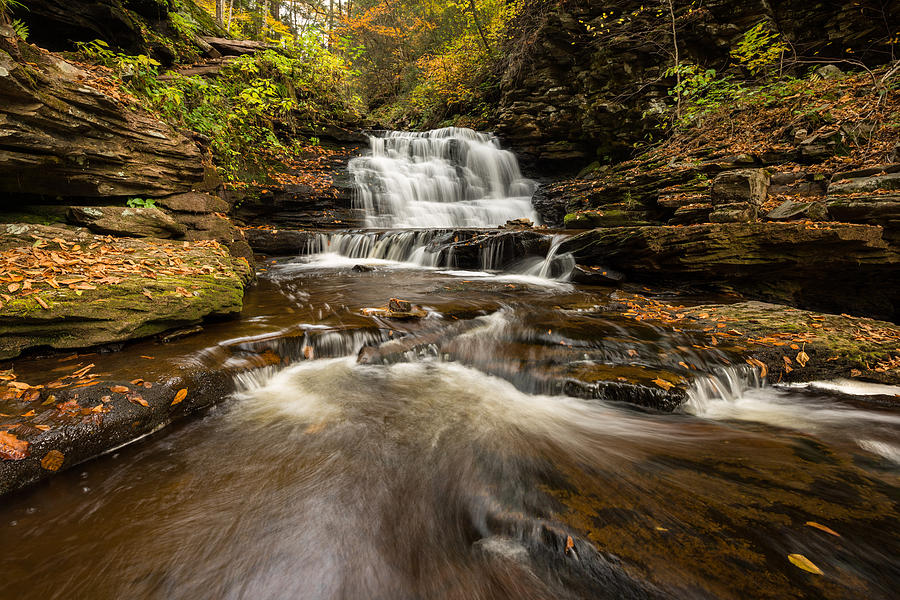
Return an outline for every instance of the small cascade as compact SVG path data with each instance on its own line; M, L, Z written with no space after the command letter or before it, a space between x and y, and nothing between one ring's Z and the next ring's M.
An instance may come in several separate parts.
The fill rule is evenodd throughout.
M763 381L756 369L748 365L733 365L725 367L720 367L709 373L694 380L692 387L688 390L687 399L684 408L690 412L697 414L704 414L710 410L711 405L719 403L733 403L741 398L747 390L762 387Z
M501 149L496 136L463 128L450 127L426 132L386 132L370 137L371 155L353 159L348 167L355 184L354 206L365 210L368 228L415 228L494 227L516 218L525 217L536 220L536 214L531 205L531 197L537 187L536 183L522 176L515 156L512 152Z
M320 233L309 242L308 254L334 254L353 259L364 259L411 263L419 266L432 267L440 266L440 253L428 251L430 243L439 235L446 233L444 230L430 230L371 232Z
M553 236L550 248L545 258L540 261L532 261L531 264L523 265L520 273L545 279L555 279L564 281L568 279L575 266L575 261L570 253L559 254L558 250L561 245L567 238L567 236L558 234Z

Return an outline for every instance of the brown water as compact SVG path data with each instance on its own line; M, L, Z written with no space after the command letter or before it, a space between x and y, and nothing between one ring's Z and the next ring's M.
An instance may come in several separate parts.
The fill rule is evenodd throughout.
M615 292L541 281L382 266L371 272L351 272L351 262L332 257L312 265L297 261L272 266L249 296L242 320L209 325L203 334L166 346L143 341L117 353L89 357L108 373L163 377L177 369L265 364L266 352L298 360L239 374L237 394L209 413L81 466L0 502L0 598L10 598L248 598L894 598L900 581L898 510L900 483L900 416L849 389L753 387L725 353L692 349L691 335L622 319L615 313ZM575 359L581 368L615 369L631 378L635 370L676 369L681 361L718 377L697 383L685 409L669 414L609 401L564 396L558 383ZM388 357L388 364L357 364L356 353L363 344L442 331L455 326L440 342ZM432 313L421 322L384 321L361 315L358 309L383 305L395 295L425 306ZM56 360L18 363L21 378L54 368ZM791 564L790 554L802 554L823 571L815 576ZM841 535L834 535L807 524L815 521Z

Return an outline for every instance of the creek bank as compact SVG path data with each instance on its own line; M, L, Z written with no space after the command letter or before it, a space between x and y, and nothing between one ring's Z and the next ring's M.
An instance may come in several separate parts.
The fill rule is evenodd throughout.
M770 383L800 383L844 378L900 386L900 326L893 323L843 314L838 315L804 310L788 306L755 301L741 301L729 303L678 304L672 300L660 300L647 295L624 292L619 293L621 315L640 321L657 322L669 327L700 332L704 339L701 345L708 348L714 347L749 359L748 363L761 370Z
M231 257L226 248L213 241L175 243L153 239L99 237L81 229L15 224L4 226L0 254L2 262L3 300L0 310L0 358L13 358L25 350L42 348L67 349L117 343L199 323L209 317L233 316L241 312L244 287L252 280L253 274L246 259Z
M900 254L884 240L882 227L833 223L720 223L686 226L660 226L599 228L573 236L560 245L559 252L571 252L579 264L591 266L602 265L625 273L630 280L679 285L707 285L736 291L753 298L839 313L844 312L897 320L900 285L896 275L900 265Z

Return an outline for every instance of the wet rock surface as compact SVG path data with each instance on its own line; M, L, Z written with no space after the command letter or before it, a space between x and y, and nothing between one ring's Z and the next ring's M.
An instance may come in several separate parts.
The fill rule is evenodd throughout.
M84 231L32 225L7 225L3 241L4 278L11 293L0 308L0 357L9 358L31 348L79 348L125 341L200 322L207 317L237 315L241 310L244 287L253 275L246 260L233 258L225 248L213 242L195 244L171 243L152 240L99 238ZM39 275L28 273L37 267Z
M896 299L900 296L895 277L900 259L896 251L885 241L881 227L842 224L760 223L730 223L669 227L648 227L597 229L577 235L562 244L560 251L573 253L577 262L584 265L604 265L623 272L631 279L707 284L735 289L749 296L803 307L861 314L890 319L897 319Z

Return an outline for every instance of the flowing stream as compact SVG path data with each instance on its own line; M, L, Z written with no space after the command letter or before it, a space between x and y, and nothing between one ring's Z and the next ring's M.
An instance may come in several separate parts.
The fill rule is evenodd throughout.
M797 386L767 386L737 358L699 343L698 335L622 317L618 290L566 283L567 258L556 255L559 239L547 239L547 252L501 271L504 252L486 245L476 269L461 270L431 243L457 225L489 225L529 214L530 183L521 179L514 158L483 133L443 130L426 134L390 134L373 139L373 155L353 164L374 225L416 229L322 235L305 256L276 259L260 270L260 283L248 292L241 320L210 324L203 333L169 346L144 340L120 352L86 358L113 377L161 379L180 369L233 369L237 392L207 413L0 500L0 598L351 599L894 598L900 578L898 515L900 484L900 415L887 401L900 389L833 381ZM680 372L682 363L691 365L684 403L672 412L652 408L661 391L647 381L659 372ZM397 296L422 307L422 319L390 320L369 312ZM46 358L16 365L22 378L72 366ZM803 555L823 571L815 576L790 563L789 555ZM593 380L586 372L614 381L607 388L573 382Z

